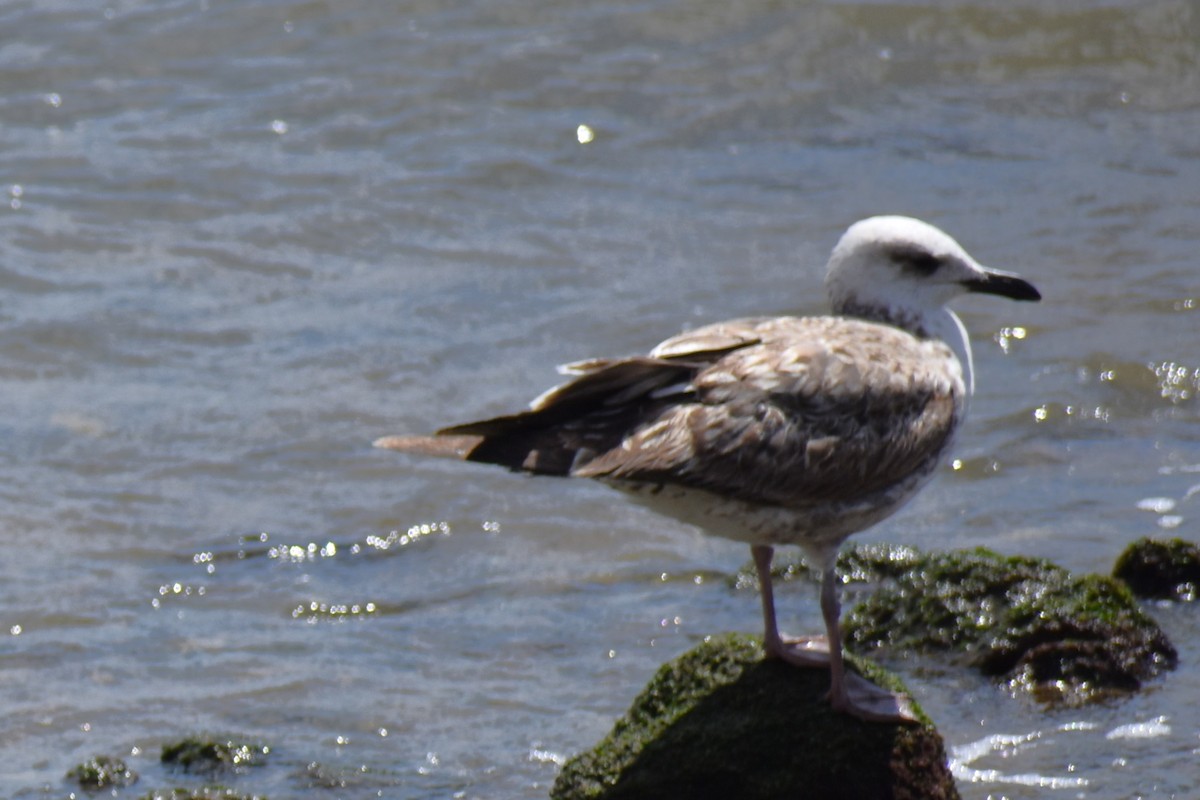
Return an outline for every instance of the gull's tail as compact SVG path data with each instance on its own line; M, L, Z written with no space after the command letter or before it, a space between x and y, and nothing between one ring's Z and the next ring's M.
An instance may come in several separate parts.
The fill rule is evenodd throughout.
M373 446L380 448L427 455L460 459L466 459L470 454L483 440L483 436L462 435L417 436L394 435L380 438L373 442Z

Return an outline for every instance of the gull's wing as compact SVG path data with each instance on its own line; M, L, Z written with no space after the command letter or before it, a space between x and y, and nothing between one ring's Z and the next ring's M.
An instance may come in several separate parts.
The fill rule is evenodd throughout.
M724 354L691 378L692 392L628 434L619 445L574 468L574 475L644 483L680 484L754 502L799 507L851 499L886 489L920 470L931 469L948 444L963 409L964 390L960 367L948 347L939 342L922 341L889 326L833 317L764 319L753 326L760 341Z

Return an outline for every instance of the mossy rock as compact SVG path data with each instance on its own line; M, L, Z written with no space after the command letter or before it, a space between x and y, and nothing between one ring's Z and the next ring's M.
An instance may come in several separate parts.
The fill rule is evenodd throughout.
M1042 702L1077 705L1139 689L1146 680L1175 665L1178 654L1162 630L1143 611L1125 586L1112 578L1096 575L1075 576L1048 561L1019 557L1004 557L985 549L923 554L910 548L862 545L849 549L839 561L839 569L859 577L887 578L875 592L853 607L843 621L847 640L858 648L886 648L911 651L956 651L985 674L1000 677L1015 689L1028 691Z
M943 740L930 723L911 725L869 724L832 710L825 699L830 678L826 670L803 669L765 658L758 639L737 633L713 638L663 667L603 742L566 763L551 792L553 800L683 798L691 800L758 800L792 798L843 800L939 800L959 797L946 765ZM852 665L880 685L903 691L894 677L866 662L853 658Z
M78 783L81 788L90 791L110 788L131 786L139 779L137 773L130 769L122 759L100 754L70 769L65 777Z
M1200 587L1200 546L1180 539L1162 540L1143 538L1129 545L1116 562L1113 573L1115 578L1125 583L1135 595L1146 598L1185 601L1195 601Z
M214 738L195 736L162 745L161 762L191 772L209 772L225 769L236 769L264 765L271 748L260 744L254 744L227 738Z

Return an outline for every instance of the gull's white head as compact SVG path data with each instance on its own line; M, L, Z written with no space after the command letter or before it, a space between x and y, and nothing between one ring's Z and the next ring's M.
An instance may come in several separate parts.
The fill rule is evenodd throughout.
M846 231L832 252L825 281L827 293L834 313L891 323L920 335L931 335L947 312L943 307L957 296L972 292L998 295L1017 300L1038 300L1041 296L1030 283L1013 274L987 268L975 261L958 242L941 230L920 220L899 216L879 216L858 221Z

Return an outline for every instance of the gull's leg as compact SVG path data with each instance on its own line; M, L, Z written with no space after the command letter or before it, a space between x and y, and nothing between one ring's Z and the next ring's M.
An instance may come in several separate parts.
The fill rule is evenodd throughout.
M783 638L778 632L773 595L773 584L770 570L773 556L773 548L766 545L752 545L752 554L759 580L764 624L764 648L769 656L797 666L831 669L830 703L833 709L867 721L886 722L918 722L907 696L882 689L856 673L845 671L840 625L840 605L834 561L836 553L826 558L822 570L820 603L827 633L826 637Z
M909 697L882 689L856 673L845 670L840 623L840 606L836 574L832 559L822 569L820 603L828 637L828 661L831 675L830 702L833 709L871 722L918 722Z
M831 676L830 703L836 710L845 711L849 710L849 703L845 682L845 672L840 625L840 602L834 566L830 563L822 567L820 593L820 604L823 618L826 628L829 647L829 661Z
M825 641L821 636L786 640L779 634L776 620L771 571L773 548L767 545L752 545L751 549L759 582L764 622L764 649L769 657L777 658L798 666L823 668L829 666L830 661Z

